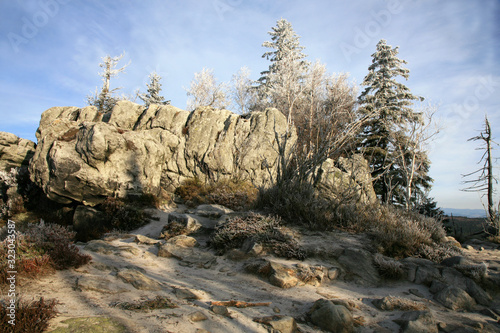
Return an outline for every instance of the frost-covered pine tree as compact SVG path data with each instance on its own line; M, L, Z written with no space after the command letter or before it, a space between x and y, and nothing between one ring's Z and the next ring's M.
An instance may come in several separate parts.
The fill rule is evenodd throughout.
M156 72L152 72L149 76L150 82L147 86L147 92L142 94L138 94L138 96L145 104L146 108L148 108L150 104L165 105L169 105L170 101L165 100L165 98L159 94L162 90L160 80L161 82L161 77Z
M306 55L302 52L305 48L300 45L300 38L295 32L290 22L281 18L268 34L271 36L271 41L264 42L262 46L273 50L264 53L262 57L268 59L271 63L266 71L261 72L258 89L260 99L264 106L270 105L279 109L291 120L293 111L298 100L303 97L304 85L304 77L309 66L309 62L305 60Z
M369 72L361 85L366 87L358 99L360 106L359 111L361 115L368 118L361 131L358 144L360 149L371 165L375 191L381 198L383 202L390 202L401 201L394 197L399 195L393 190L399 188L402 177L398 173L399 168L396 149L397 145L397 138L406 137L404 130L407 124L421 121L421 115L413 110L414 101L423 100L423 98L412 94L409 88L396 80L400 78L409 79L409 70L402 66L407 62L398 58L398 47L393 48L381 39L377 45L376 51L372 56L372 63L369 67Z
M89 105L97 107L99 112L104 113L110 112L116 103L120 98L115 97L114 93L121 88L115 88L110 91L110 79L116 76L120 73L124 71L128 64L120 68L116 68L119 61L123 58L124 54L116 57L111 57L108 55L101 59L104 61L98 65L103 68L103 72L99 73L102 78L103 84L100 93L96 87L96 93L87 97L87 101Z

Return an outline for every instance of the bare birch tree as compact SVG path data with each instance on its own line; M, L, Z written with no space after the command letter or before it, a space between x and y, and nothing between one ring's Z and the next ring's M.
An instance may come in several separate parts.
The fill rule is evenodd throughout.
M246 67L242 67L237 73L233 75L231 82L231 96L235 107L240 113L244 114L249 112L251 107L257 103L257 91L253 86L253 82L250 78L250 70Z
M428 145L440 131L440 128L434 123L433 118L436 111L435 107L430 106L424 108L420 113L420 119L402 124L399 124L399 129L393 133L395 146L394 163L398 164L400 172L396 175L402 179L394 179L387 177L393 181L386 185L390 188L390 192L394 191L394 186L398 186L401 188L399 197L404 198L404 205L407 210L411 210L419 201L415 198L419 191L419 186L423 185L424 189L420 195L425 195L426 189L431 186L426 186L429 180L427 175L430 163L428 156Z
M227 91L228 89L227 84L223 83L218 83L214 75L213 69L203 68L201 72L195 73L194 78L191 82L190 87L187 91L187 94L190 98L187 106L189 110L193 110L201 106L209 106L220 109L227 108L230 104Z

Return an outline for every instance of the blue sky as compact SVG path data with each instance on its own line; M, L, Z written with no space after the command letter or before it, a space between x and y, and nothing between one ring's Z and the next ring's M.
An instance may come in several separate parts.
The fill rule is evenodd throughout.
M157 71L163 78L164 96L177 106L185 109L187 98L184 87L188 87L193 75L204 67L213 68L219 81L229 81L239 68L248 66L254 80L270 64L260 56L267 50L260 45L269 38L268 32L281 17L292 23L311 61L318 60L326 64L330 72L348 72L359 86L367 72L376 44L382 37L390 45L400 47L399 57L407 61L410 77L406 84L412 91L437 107L442 131L430 147L431 175L435 180L431 194L441 207L466 208L483 208L478 194L461 192L461 175L475 170L482 153L475 150L477 144L466 140L478 134L487 112L494 133L500 139L500 3L496 0L473 1L469 0L314 0L307 1L289 0L187 0L181 1L159 0L125 0L121 1L87 0L5 0L0 2L0 67L0 129L33 140L41 113L52 106L85 106L85 96L101 85L98 66L103 56L125 54L122 64L131 63L124 73L110 83L114 87L122 87L122 92L131 94L138 89L144 91L150 71Z

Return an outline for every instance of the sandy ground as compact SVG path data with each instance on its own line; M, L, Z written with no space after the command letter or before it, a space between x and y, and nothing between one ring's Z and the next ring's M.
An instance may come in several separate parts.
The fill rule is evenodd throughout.
M58 299L61 303L58 307L60 315L52 321L49 331L60 326L65 319L79 317L106 316L115 318L125 325L129 332L231 332L268 332L268 327L253 321L254 318L279 314L298 318L300 332L322 332L301 321L314 302L321 298L351 300L359 307L353 311L353 317L364 317L364 325L357 328L357 332L397 332L399 327L393 320L401 317L402 311L383 312L374 307L370 301L389 295L403 297L424 303L431 309L438 320L461 323L466 317L475 322L485 322L492 319L476 313L454 313L435 303L427 287L403 281L386 283L378 287L366 287L337 280L325 283L320 286L305 285L284 289L271 285L268 281L244 272L243 262L233 261L223 256L217 258L217 265L208 269L184 266L181 261L174 258L156 257L157 248L153 245L139 245L134 242L134 236L110 241L113 246L133 246L141 251L137 256L124 252L120 255L108 255L85 251L93 257L92 263L78 269L62 271L35 281L28 281L18 287L23 298L41 297ZM138 290L116 278L115 271L127 267L138 267L144 269L145 275L160 282L162 286L161 291L150 291ZM111 305L119 302L152 299L157 295L168 296L179 308L139 312L120 309ZM75 289L76 281L83 276L107 276L110 281L110 288L124 288L123 292L113 294ZM241 308L229 307L230 318L210 311L210 301L236 300L251 302L272 302L269 306ZM157 211L158 221L154 221L133 233L156 237L167 220L167 212ZM201 297L197 300L187 300L176 297L176 288L187 288L194 291ZM190 315L197 312L203 313L208 319L195 322ZM418 289L423 295L423 299L410 293L409 289ZM499 250L491 250L490 256L498 258ZM200 237L201 249L206 244Z

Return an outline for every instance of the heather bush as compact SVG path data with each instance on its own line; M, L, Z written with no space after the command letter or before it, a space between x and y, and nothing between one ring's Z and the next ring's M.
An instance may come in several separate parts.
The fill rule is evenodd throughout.
M403 265L398 261L392 258L383 255L377 252L374 257L374 263L378 271L381 276L388 279L392 279L396 280L402 278L404 274Z
M58 313L55 308L59 303L56 299L48 300L41 298L37 301L25 301L18 298L15 302L15 326L8 323L11 319L9 316L10 312L9 305L6 301L0 301L0 327L2 328L2 332L23 333L40 333L46 331L49 325L48 321L55 317Z
M101 210L105 213L105 232L109 232L116 229L116 230L129 231L140 227L148 223L151 218L151 214L147 213L141 206L128 203L123 200L109 197L104 202L101 206Z
M221 254L225 253L228 249L240 248L245 241L249 239L261 244L266 250L278 256L289 258L305 259L305 255L299 246L297 242L290 234L286 228L282 226L281 219L277 217L260 215L262 214L252 213L245 217L235 217L224 224L216 228L214 235L211 238L211 245Z
M409 212L403 209L392 206L381 206L378 210L378 212L372 211L371 216L372 226L369 230L373 237L374 241L380 252L386 255L398 258L411 256L417 254L423 246L430 246L434 247L443 242L446 235L441 222L435 219L426 217L413 212Z
M241 210L251 208L257 200L258 195L258 191L250 182L237 179L222 179L217 181L203 182L198 178L187 179L181 186L176 189L175 194L179 196L188 206L196 206L200 204L218 204L236 210Z
M82 255L77 247L73 244L74 232L70 232L66 227L54 224L45 224L43 221L38 224L30 224L24 232L16 234L16 269L20 277L32 278L53 272L54 269L64 269L72 267L79 267L89 262L92 258L87 255ZM5 239L0 244L0 284L7 283L6 278L8 251L9 239Z

